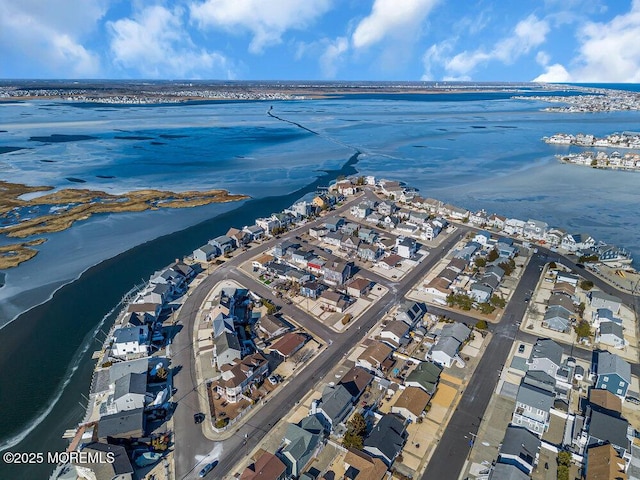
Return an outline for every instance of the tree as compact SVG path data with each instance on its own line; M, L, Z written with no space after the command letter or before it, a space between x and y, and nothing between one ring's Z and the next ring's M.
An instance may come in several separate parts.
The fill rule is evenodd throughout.
M348 427L351 431L357 435L363 436L366 432L367 425L364 417L360 412L356 412L353 416L348 423Z
M359 450L363 448L363 437L356 435L352 432L347 431L343 438L342 445L346 448L354 448Z
M504 308L506 305L506 301L502 298L499 296L495 294L494 293L491 297L490 302L494 307L500 308Z
M557 471L557 480L569 480L569 467L565 465L559 465Z
M575 331L579 339L580 338L586 338L591 336L591 329L590 325L587 321L583 320L582 319L575 327Z
M476 328L480 330L487 330L488 326L487 322L484 320L479 320L475 325Z
M277 308L274 303L270 302L269 300L263 299L262 301L263 305L267 308L267 314L272 315L276 313L277 309Z
M344 436L343 441L343 446L349 448L363 449L363 439L366 432L366 421L361 413L356 412L347 424L347 431Z
M482 314L488 315L494 312L495 311L495 307L489 303L485 302L484 302L480 304L479 303L478 308Z
M587 291L591 290L594 286L594 284L592 281L588 280L582 280L580 283L580 288L586 291Z
M494 248L489 252L487 256L487 260L488 262L492 262L498 259L499 258L499 254L497 250Z
M597 166L598 163L596 158L593 158L591 161L590 165L593 167Z
M557 462L559 465L563 465L570 466L572 458L571 453L567 451L560 451L557 456Z
M551 269L555 269L557 268L557 264L553 261L551 262L550 262L548 266L550 270Z
M487 261L485 258L481 257L476 257L474 261L475 265L481 268L485 267L487 263Z

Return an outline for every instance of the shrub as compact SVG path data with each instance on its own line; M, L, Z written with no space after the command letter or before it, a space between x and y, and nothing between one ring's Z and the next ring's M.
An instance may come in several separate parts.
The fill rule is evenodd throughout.
M488 327L488 325L486 321L484 320L480 320L476 323L475 327L480 330L486 330Z
M588 280L582 280L580 283L580 288L586 291L588 291L592 289L594 285L592 281Z

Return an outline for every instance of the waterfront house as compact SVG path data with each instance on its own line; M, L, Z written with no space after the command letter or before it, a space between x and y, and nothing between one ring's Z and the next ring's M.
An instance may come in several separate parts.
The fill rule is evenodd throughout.
M495 214L493 214L488 217L488 221L487 224L492 227L498 230L503 230L507 219L503 216Z
M592 308L597 309L605 308L610 310L613 314L617 314L619 312L622 302L621 298L611 295L607 294L601 291L593 291L589 293L590 304Z
M206 244L194 250L192 255L195 261L203 262L207 262L214 258L218 255L218 250L214 245Z
M526 223L522 220L514 218L508 218L504 223L503 231L509 235L523 235L525 224Z
M455 220L462 220L469 217L470 212L466 209L449 204L445 204L441 209L441 213L450 217Z
M589 235L585 233L579 234L568 234L563 237L561 243L560 247L570 252L577 252L581 250L592 248L595 244L595 240Z
M545 234L544 239L547 244L552 247L557 247L561 245L563 239L567 234L564 230L557 228L549 228Z
M523 229L523 236L526 238L536 240L543 240L548 229L548 224L539 220L529 219L526 223Z
M487 215L485 210L480 210L478 211L470 214L469 218L469 222L473 225L480 227L484 227L487 224L488 220Z
M283 440L284 447L277 454L280 459L286 466L286 473L287 477L295 478L299 477L306 467L317 455L322 447L322 440L324 436L322 426L316 417L306 417L297 424L288 424L286 432Z
M541 440L535 435L527 429L517 426L508 426L503 440L500 446L498 457L498 463L513 465L526 474L531 475L533 470L537 463L539 456L539 452L541 445Z
M619 349L623 349L626 343L624 339L623 330L622 326L614 322L608 321L600 322L600 325L596 332L596 337L595 339L596 343L600 343L605 345L609 345Z
M231 403L235 403L244 398L243 392L247 390L254 384L261 382L269 374L269 364L267 359L260 353L256 352L241 359L236 359L230 364L223 365L221 369L221 377L213 383L217 393L227 401Z
M352 448L348 448L344 460L344 468L345 474L344 478L350 480L384 480L387 476L387 466L378 458L373 457L362 451Z
M271 347L271 351L276 353L285 360L287 360L304 346L307 340L307 336L293 332L289 332L284 335L276 342Z
M373 427L365 439L363 450L370 455L381 459L387 466L391 466L403 448L408 436L404 420L400 417L394 414L385 414Z
M76 461L72 461L68 467L75 467L75 475L79 478L94 478L97 480L107 479L126 480L132 480L134 477L134 469L129 459L127 452L123 446L110 444L102 442L92 442L85 445L81 444L78 450L88 456L88 462L81 457ZM108 454L112 454L112 461L94 462L92 460L97 458L104 459L108 459Z
M286 476L286 465L275 455L263 450L261 455L255 459L254 463L247 466L240 476L240 480L285 480Z
M232 363L237 359L241 359L241 352L242 352L239 341L236 335L225 330L223 333L214 339L213 361L217 369L220 370L223 365Z
M357 187L350 179L344 179L346 180L339 181L334 185L334 189L340 194L345 196L349 196L354 195L357 191Z
M227 231L226 236L232 239L234 243L234 248L240 248L244 246L251 241L251 236L245 231L234 228L231 228Z
M430 401L431 396L421 388L408 386L403 390L391 409L392 413L401 415L403 418L412 422L416 422L419 418L423 417L424 411Z
M127 306L126 312L137 316L139 321L137 324L146 323L152 323L156 321L159 316L162 309L162 306L167 298L170 291L170 286L163 284L157 284L151 291L147 292L142 299L142 303L132 303Z
M383 363L390 357L393 350L391 347L384 343L377 341L373 341L358 357L356 361L356 366L359 366L381 377L384 375L383 368Z
M247 226L243 227L243 231L247 233L248 233L249 236L251 241L257 241L263 239L266 231L260 226L256 224L255 225Z
M342 385L352 396L352 402L357 401L364 392L366 388L370 385L373 380L374 376L363 368L354 365L341 379L338 385Z
M428 394L433 396L436 390L440 375L444 367L432 362L420 362L413 370L409 372L405 379L404 385L408 387L415 387L423 389Z
M428 211L433 214L434 213L442 213L442 209L443 203L440 201L436 199L430 198L426 198L422 203L423 207Z
M127 360L136 357L148 355L149 341L149 330L147 325L125 327L114 330L111 348L111 356Z
M332 432L347 418L353 407L352 399L352 395L342 383L337 385L326 385L323 390L322 395L320 399L313 400L311 404L310 415L319 415L326 431Z
M606 351L599 351L595 357L596 363L592 369L596 374L596 379L595 388L607 390L616 395L623 400L627 393L631 380L631 368L629 363L617 355Z
M145 433L145 417L143 407L138 409L128 410L116 413L102 416L98 422L98 440L102 442L106 442L110 439L123 439L134 440L144 437Z
M116 380L113 384L113 393L108 397L106 408L106 414L114 414L120 412L131 410L144 408L145 404L145 398L147 390L147 372L142 373L129 373Z
M513 415L512 423L526 428L541 437L548 429L549 425L550 411L555 401L554 387L537 381L535 377L528 371L521 381L516 398L516 404Z
M223 255L234 250L235 248L235 241L229 237L225 235L221 235L207 242L211 245L215 246Z
M278 219L273 217L266 218L260 218L256 219L255 224L261 227L266 235L272 235L273 230L277 229L281 227L281 225Z

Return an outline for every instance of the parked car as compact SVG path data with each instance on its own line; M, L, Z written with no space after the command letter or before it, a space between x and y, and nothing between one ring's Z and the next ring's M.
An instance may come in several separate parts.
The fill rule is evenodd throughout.
M525 345L524 344L520 344L518 348L518 353L523 353L525 348Z
M634 404L639 405L640 405L640 399L637 398L632 396L627 396L626 398L626 402L627 401Z
M205 418L205 414L200 412L195 414L194 415L194 422L195 424L199 424L203 422Z
M204 478L218 463L218 461L214 461L205 465L200 471L198 475L199 478Z
M278 382L278 381L274 376L270 376L269 378L268 376L268 380L272 385L276 385Z

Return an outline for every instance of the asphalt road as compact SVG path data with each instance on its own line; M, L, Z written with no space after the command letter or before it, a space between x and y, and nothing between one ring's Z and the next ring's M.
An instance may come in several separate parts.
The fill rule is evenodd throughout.
M438 247L431 250L429 256L399 282L391 282L375 275L378 281L388 287L389 291L344 332L336 333L294 305L281 304L281 313L293 318L306 329L330 344L324 351L294 377L246 422L240 422L233 435L220 443L209 440L203 435L202 429L193 423L193 414L200 411L193 357L192 333L195 317L206 296L216 283L223 280L235 280L263 297L272 297L270 290L237 270L239 265L255 255L255 251L244 252L228 261L205 279L193 292L183 305L178 321L183 330L175 337L172 347L174 365L183 365L182 369L174 378L178 405L174 415L175 447L174 452L176 479L194 478L205 463L216 458L220 462L207 477L220 479L228 472L254 448L277 421L287 415L299 400L346 355L379 320L390 309L399 302L416 283L468 230L464 227L459 229ZM298 235L323 219L319 219L286 236ZM258 249L263 250L279 241L274 239L261 245ZM348 205L333 213L338 214Z

